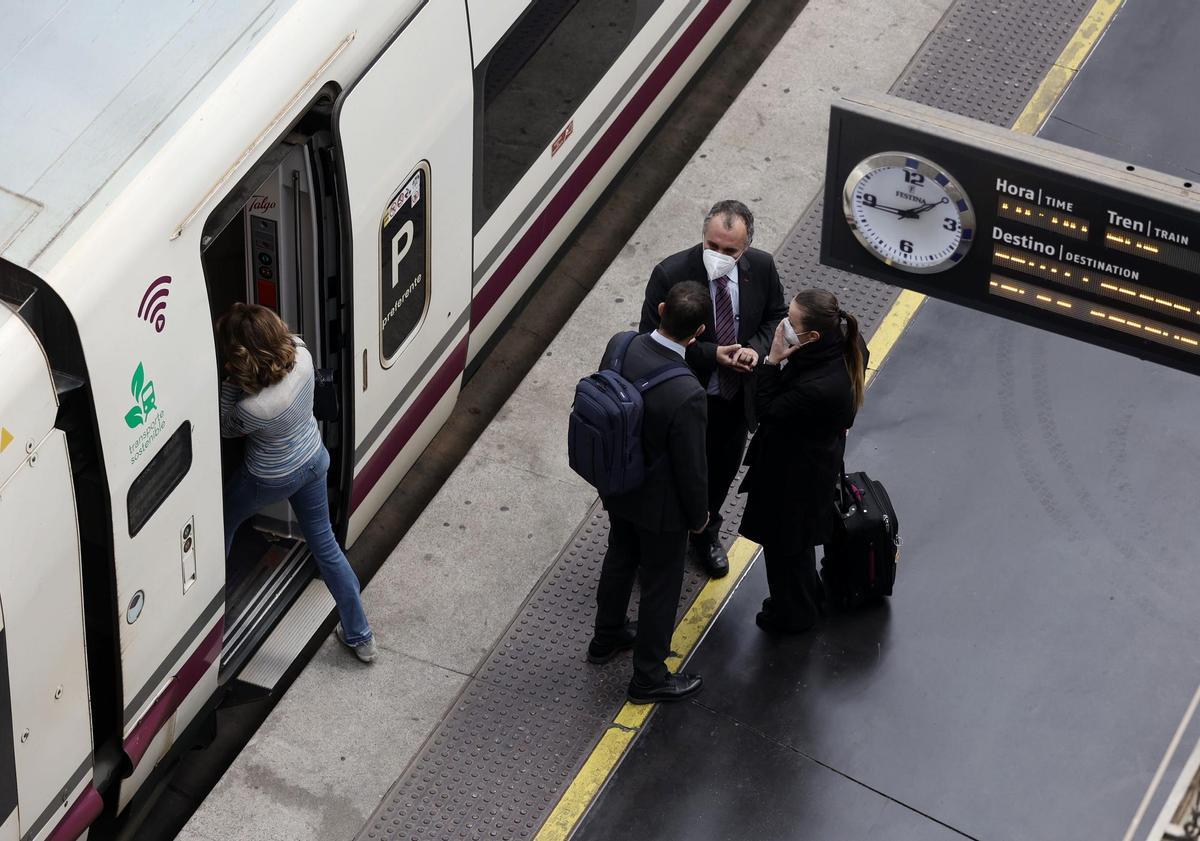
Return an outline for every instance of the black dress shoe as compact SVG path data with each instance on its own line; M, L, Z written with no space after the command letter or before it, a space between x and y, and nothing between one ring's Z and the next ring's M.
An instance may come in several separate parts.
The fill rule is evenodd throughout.
M807 631L814 627L815 623L801 624L786 621L770 610L764 610L757 613L755 619L757 625L763 630L774 633L789 634L799 634Z
M718 540L703 544L697 545L697 550L702 562L711 578L721 578L728 574L729 570L728 556Z
M698 675L687 673L669 674L664 684L653 687L643 687L631 682L627 692L627 697L630 702L637 704L680 701L697 693L702 685L702 678Z
M622 652L632 649L636 641L637 627L637 622L628 622L619 634L614 639L604 642L598 642L595 637L590 641L587 652L587 660L594 664L604 664L609 662Z

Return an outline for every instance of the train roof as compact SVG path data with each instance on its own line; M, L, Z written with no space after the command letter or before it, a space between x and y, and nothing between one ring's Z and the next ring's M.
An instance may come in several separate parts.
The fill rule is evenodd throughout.
M206 0L202 2L135 0L114 4L77 0L35 3L24 0L0 0L0 79L0 108L5 124L0 134L0 257L29 268L79 215L103 209L298 0Z

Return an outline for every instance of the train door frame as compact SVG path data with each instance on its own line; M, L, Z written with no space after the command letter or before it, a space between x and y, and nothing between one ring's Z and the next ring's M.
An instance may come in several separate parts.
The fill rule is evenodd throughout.
M117 576L114 552L112 502L92 383L75 317L56 289L34 273L0 258L0 299L6 291L23 287L24 306L16 307L16 313L35 335L52 370L67 374L73 387L60 393L55 427L64 431L71 468L78 537L91 736L94 755L93 786L103 792L119 780L123 759L123 675ZM105 804L110 818L116 814L112 804Z
M338 418L321 423L323 440L332 457L328 480L331 520L339 540L345 538L352 466L347 464L355 407L351 392L350 354L347 350L352 289L343 268L346 222L343 216L333 144L332 113L341 88L329 82L312 99L291 126L259 158L208 214L200 241L202 266L213 323L230 300L245 300L247 287L243 273L234 278L220 273L207 259L208 250L226 231L245 230L245 210L259 188L298 147L305 149L308 184L314 207L309 232L313 239L312 278L301 275L300 283L314 285L316 340L310 347L317 368L333 369L338 391ZM282 578L275 574L265 583L254 583L242 603L251 619L245 627L228 625L222 653L222 681L232 676L289 607L307 579L303 564L293 569L292 563L303 560L296 547L287 551L287 574ZM244 239L239 246L243 261L252 253L252 242ZM228 582L226 586L227 616L230 610ZM242 291L232 297L228 293L236 288ZM276 277L281 287L286 280Z
M0 832L9 835L9 791L16 797L11 810L23 836L34 836L59 823L74 807L67 807L83 790L111 779L113 744L108 721L97 722L94 709L106 710L105 696L93 704L92 694L108 675L89 681L88 605L85 589L85 545L76 490L82 470L77 433L67 418L75 418L84 379L59 366L71 337L59 335L52 357L36 327L47 327L37 286L13 275L0 276L0 331L5 338L1 354L16 372L5 408L11 425L25 446L10 448L0 473L0 527L17 558L39 558L36 564L5 564L0 570L0 765ZM98 797L88 797L88 824L104 810ZM14 281L26 290L13 300Z
M309 161L310 189L317 205L313 220L316 254L314 269L322 300L317 302L322 311L316 319L320 333L319 348L313 353L315 366L334 370L338 391L339 420L324 422L322 431L325 444L331 453L330 488L331 520L340 539L344 534L351 472L345 454L350 451L354 414L351 355L345 352L350 336L349 310L352 304L353 290L347 279L344 255L348 250L332 130L332 110L341 90L337 85L329 83L313 98L282 138L263 154L206 218L201 242L202 250L229 224L236 224L235 218L252 198L253 192L276 167L279 150L289 140L304 139ZM214 321L219 314L214 307L214 283L206 268L203 273L209 294L210 314Z
M339 97L334 116L340 195L348 222L343 275L356 290L351 306L355 414L353 438L354 477L347 542L353 542L412 462L453 410L465 368L470 314L473 78L467 11L464 3L430 3L425 1L414 10L376 57ZM418 263L414 237L395 222L418 215L425 228L425 261ZM407 333L387 338L391 318L412 323ZM406 300L417 289L425 291L418 307Z

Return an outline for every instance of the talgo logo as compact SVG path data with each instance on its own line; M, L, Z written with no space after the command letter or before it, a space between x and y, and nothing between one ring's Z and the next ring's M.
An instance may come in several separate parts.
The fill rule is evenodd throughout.
M125 414L125 421L130 429L134 429L144 424L152 412L157 408L154 383L146 380L143 364L139 363L133 375L131 382L131 392L136 404Z

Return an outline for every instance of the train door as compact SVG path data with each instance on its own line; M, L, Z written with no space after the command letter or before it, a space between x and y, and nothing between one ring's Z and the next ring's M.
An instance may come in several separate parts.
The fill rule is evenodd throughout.
M471 270L471 60L465 6L460 2L424 3L379 58L341 98L335 120L352 236L354 375L354 479L348 540L355 537L452 410L465 362Z
M336 380L343 361L342 301L338 242L340 226L333 183L330 124L334 92L325 90L279 144L267 152L208 218L202 240L202 260L214 322L237 301L258 304L274 310L305 343L318 368L335 372ZM222 668L226 675L235 671L313 575L313 568L295 515L286 500L267 506L239 530L226 563L226 622L222 651ZM343 423L341 417L322 422L322 433L331 455L330 481L335 526L338 520L339 479L344 473ZM243 444L238 438L222 441L223 472L226 479L243 461Z
M6 371L0 396L0 532L5 546L0 556L0 593L3 597L3 613L0 617L0 839L43 837L66 817L71 806L91 784L94 758L85 647L81 553L71 462L65 432L55 427L59 411L58 393L69 385L58 372L53 372L36 337L21 319L0 301L0 356ZM73 811L80 830L99 814L99 799L94 793Z

